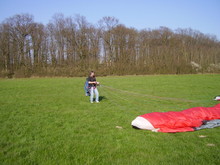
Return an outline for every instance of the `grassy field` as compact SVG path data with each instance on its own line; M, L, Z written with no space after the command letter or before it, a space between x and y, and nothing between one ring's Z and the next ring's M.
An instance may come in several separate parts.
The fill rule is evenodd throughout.
M132 129L130 123L137 116L145 113L159 111L179 111L187 108L199 106L212 106L216 104L212 97L220 94L220 75L159 75L157 76L135 76L113 77L98 77L98 80L104 85L99 88L101 102L98 104L90 104L88 97L84 96L83 86L85 78L43 78L21 79L0 79L0 164L18 165L23 164L120 164L176 164L220 164L220 128L209 129L192 132L169 134L171 133L155 133L148 131ZM122 129L116 128L116 126L122 127ZM204 138L198 137L204 134Z

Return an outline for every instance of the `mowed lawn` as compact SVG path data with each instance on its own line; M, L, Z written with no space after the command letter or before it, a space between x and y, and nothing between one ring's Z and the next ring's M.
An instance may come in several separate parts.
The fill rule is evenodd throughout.
M83 87L85 78L42 78L20 79L0 79L0 164L18 165L22 164L95 164L129 164L133 165L142 164L187 164L220 164L220 128L202 130L194 132L178 133L158 133L142 130L138 130L131 128L131 121L139 115L146 113L158 111L162 112L169 111L179 111L188 108L200 106L212 106L218 103L213 101L213 97L220 94L220 75L158 75L154 76L134 76L112 77L96 77L104 85L99 87L101 103L97 104L90 104L88 97L84 96L84 92Z

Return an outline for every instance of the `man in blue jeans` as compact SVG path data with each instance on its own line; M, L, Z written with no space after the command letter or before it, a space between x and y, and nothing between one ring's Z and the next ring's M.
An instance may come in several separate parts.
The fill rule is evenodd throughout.
M96 81L95 72L93 71L91 71L87 80L88 80L89 87L90 91L90 102L93 103L94 92L96 96L96 103L99 103L99 94L98 90L96 86L99 85L99 82Z

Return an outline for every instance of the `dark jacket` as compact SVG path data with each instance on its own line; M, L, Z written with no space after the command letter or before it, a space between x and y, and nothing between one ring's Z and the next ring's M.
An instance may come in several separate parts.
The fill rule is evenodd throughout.
M96 78L94 77L88 77L87 80L89 82L96 82ZM89 88L94 87L96 87L96 84L89 84Z

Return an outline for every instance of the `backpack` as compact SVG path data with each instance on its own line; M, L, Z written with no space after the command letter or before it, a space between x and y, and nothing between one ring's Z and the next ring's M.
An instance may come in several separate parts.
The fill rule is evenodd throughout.
M88 96L90 96L90 92L89 88L88 79L86 79L84 86L85 95Z

